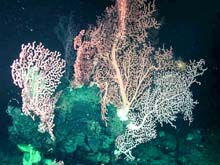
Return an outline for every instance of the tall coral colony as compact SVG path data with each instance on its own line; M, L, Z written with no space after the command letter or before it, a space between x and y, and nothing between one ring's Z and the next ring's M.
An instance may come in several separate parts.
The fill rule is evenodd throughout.
M107 111L107 105L112 104L116 107L118 118L127 125L123 133L116 138L115 143L116 148L114 153L117 158L124 157L125 159L134 160L135 158L132 154L132 150L139 145L155 138L157 134L156 127L157 123L162 124L169 124L174 127L178 114L182 114L184 119L193 122L192 110L198 102L193 100L193 95L190 89L192 84L201 84L197 81L197 77L203 75L206 69L204 60L186 62L174 59L172 48L166 48L163 46L157 49L151 36L162 25L155 18L156 9L155 6L155 1L137 0L117 0L115 5L106 8L104 16L98 19L96 26L91 26L86 30L84 29L75 37L73 47L77 53L77 57L74 66L74 79L71 85L75 88L92 83L94 83L100 88L101 94L101 117L107 125L108 120ZM44 48L42 44L38 45L34 44L23 45L19 59L15 60L12 66L12 77L15 84L22 88L22 98L23 102L22 109L24 114L32 117L39 116L40 120L39 131L44 132L48 132L53 140L55 140L53 132L53 122L55 105L58 95L54 95L55 90L59 83L65 68L65 61L60 58L60 52L52 52Z
M204 67L205 61L203 60L186 63L180 60L176 61L173 58L173 53L172 48L156 48L150 38L153 32L159 28L161 24L154 17L156 12L155 1L151 2L147 2L143 0L133 1L135 0L118 0L114 6L106 8L104 17L97 21L97 25L86 30L82 30L75 39L74 47L77 51L77 58L74 66L75 74L75 84L82 85L92 81L96 83L100 88L102 92L102 100L101 104L102 110L102 119L107 122L107 110L106 105L113 104L117 109L117 113L120 120L129 122L124 133L117 137L115 155L118 157L124 154L126 159L134 160L134 157L131 152L133 148L156 137L156 125L158 122L162 125L167 123L174 127L174 123L179 113L184 114L184 120L193 121L192 110L197 102L192 99L192 94L189 87L194 83L200 83L195 79L204 73L205 69Z

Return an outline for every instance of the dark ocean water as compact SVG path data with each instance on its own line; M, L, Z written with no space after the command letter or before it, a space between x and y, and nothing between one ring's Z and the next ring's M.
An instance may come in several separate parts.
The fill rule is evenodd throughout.
M195 59L205 59L208 70L205 73L200 79L202 86L192 86L194 98L201 103L195 107L194 116L194 120L188 132L186 124L179 121L177 124L178 129L175 130L165 129L168 133L167 139L159 140L148 146L148 150L152 150L152 153L158 154L158 157L149 157L149 164L161 158L161 164L166 164L164 160L172 159L168 156L175 157L173 164L190 164L191 157L184 156L177 157L186 153L175 152L178 147L181 148L185 144L186 146L185 150L191 150L190 145L198 147L192 151L194 157L204 154L207 156L206 162L200 159L200 163L207 164L220 164L220 156L216 153L220 153L220 137L219 133L220 127L220 122L219 118L220 112L220 43L220 1L216 0L207 1L195 0L192 1L188 0L156 0L156 4L158 11L158 19L162 21L162 26L158 33L159 45L172 46L174 51L174 58L186 60ZM53 51L57 50L63 54L65 53L65 47L62 42L69 36L65 32L69 24L72 28L71 32L72 38L82 29L87 29L89 24L95 24L97 16L102 15L105 8L115 3L110 0L11 0L0 0L0 104L0 140L0 156L5 160L0 165L13 164L21 164L22 154L16 147L13 141L15 137L11 138L7 128L12 125L12 119L6 112L8 104L21 107L21 102L20 91L12 82L10 66L14 60L18 57L22 43L26 44L33 41L42 42L48 48ZM91 164L88 160L83 157L85 150L81 151L79 146L79 152L65 155L54 154L47 154L51 158L58 155L58 159L66 161L69 164ZM166 140L171 143L175 137L180 137L171 151L161 149L161 151L155 149L155 146L163 146ZM191 134L195 139L192 143L182 143L183 139L190 138ZM113 145L109 152L113 155ZM119 160L118 164L127 164L124 162ZM87 140L95 140L88 136ZM100 161L94 164L101 164ZM83 119L82 124L87 119ZM158 153L163 151L163 155Z

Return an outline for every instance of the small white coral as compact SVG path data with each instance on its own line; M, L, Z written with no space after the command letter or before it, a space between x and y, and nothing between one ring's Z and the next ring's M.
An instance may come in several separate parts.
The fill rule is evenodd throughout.
M196 77L202 75L206 69L203 68L204 64L204 60L200 60L199 62L192 61L186 68L184 72L172 71L158 73L154 75L154 80L152 84L145 92L141 98L134 103L130 110L128 114L128 118L130 122L127 126L125 133L121 135L116 139L117 155L124 154L127 159L134 159L134 156L132 156L131 152L133 148L140 144L151 140L156 137L156 124L159 123L163 126L164 123L169 124L174 127L176 126L172 123L176 121L177 114L183 114L184 120L188 120L191 123L193 119L192 112L194 105L198 103L192 99L192 93L190 90L190 86L196 81Z

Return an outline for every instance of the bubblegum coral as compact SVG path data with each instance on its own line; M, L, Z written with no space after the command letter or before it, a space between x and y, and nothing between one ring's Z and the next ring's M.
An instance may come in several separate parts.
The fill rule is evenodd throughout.
M57 52L52 52L45 48L41 43L37 45L33 42L32 44L22 45L22 49L19 56L19 59L14 60L13 64L11 66L11 72L14 84L22 88L22 110L25 115L31 116L34 120L35 116L39 116L41 122L39 125L39 132L48 132L54 141L53 129L54 125L53 123L54 113L55 104L57 100L56 96L52 96L56 88L60 82L61 77L64 72L65 65L65 61L60 58L61 53Z
M106 105L112 103L118 108L118 114L122 120L126 120L128 111L137 98L141 97L144 91L148 88L151 83L152 75L155 72L165 71L175 67L174 62L172 59L172 48L168 49L162 48L157 50L153 47L149 36L152 35L152 30L158 29L160 25L153 16L156 11L154 2L146 5L144 1L122 0L124 1L117 1L117 4L106 9L105 16L97 21L97 26L92 28L85 32L83 29L75 39L74 46L77 51L77 59L75 66L75 84L81 84L85 83L82 78L83 76L87 80L91 79L97 83L102 92L102 119L106 121ZM86 60L89 55L83 56L83 54L90 54L90 59ZM85 69L84 65L90 61L89 65Z
M101 90L102 94L102 119L107 121L107 110L106 105L113 104L116 108L119 119L123 121L128 120L126 129L124 133L117 137L116 142L116 149L114 153L117 157L124 155L126 159L134 159L132 151L135 147L156 137L156 127L157 123L163 124L165 123L175 127L174 123L178 114L183 114L184 120L193 121L192 110L197 102L193 100L192 93L189 87L194 83L198 83L196 78L204 73L206 69L204 67L205 61L203 60L186 63L180 60L174 60L173 55L172 48L156 48L153 40L154 32L160 27L160 23L155 19L155 1L151 2L147 2L144 0L117 0L116 5L107 8L103 18L99 18L95 27L91 27L87 30L81 31L79 35L75 38L74 47L77 51L77 60L74 68L77 75L75 75L75 84L87 84L90 80L95 82Z

